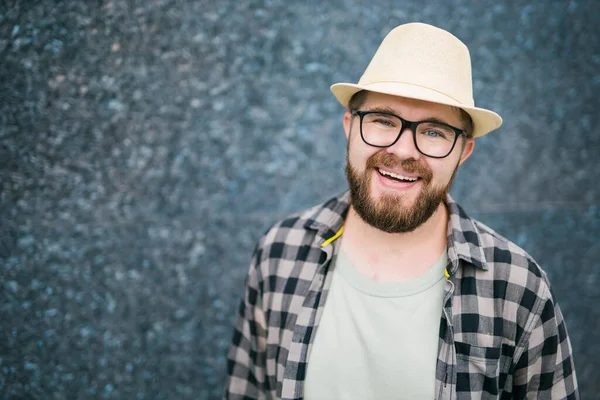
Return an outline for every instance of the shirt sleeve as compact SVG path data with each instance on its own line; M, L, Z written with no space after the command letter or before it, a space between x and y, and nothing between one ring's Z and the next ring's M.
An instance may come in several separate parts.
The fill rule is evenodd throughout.
M225 392L223 399L261 399L266 397L265 383L266 379L265 362L266 354L266 324L265 315L262 305L262 297L260 287L261 282L259 264L261 250L257 248L252 259L245 286L244 294L239 306L239 310L232 340L228 353L227 370L227 378Z
M526 348L515 367L513 386L513 398L518 399L534 398L543 399L580 399L579 394L573 359L572 350L563 316L558 305L551 295L542 305L542 310L540 316L535 323Z

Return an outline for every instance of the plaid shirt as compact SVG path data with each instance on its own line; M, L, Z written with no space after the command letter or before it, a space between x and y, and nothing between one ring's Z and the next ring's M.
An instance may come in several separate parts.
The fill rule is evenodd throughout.
M551 291L547 276L527 253L486 226L470 218L449 196L446 202L449 210L447 279L439 335L439 347L436 371L436 393L438 399L509 399L514 398L579 399L571 348L562 314ZM303 399L304 383L314 335L319 323L332 279L331 261L339 245L338 237L349 206L349 192L309 210L289 217L275 224L259 242L252 260L228 358L228 375L225 399Z

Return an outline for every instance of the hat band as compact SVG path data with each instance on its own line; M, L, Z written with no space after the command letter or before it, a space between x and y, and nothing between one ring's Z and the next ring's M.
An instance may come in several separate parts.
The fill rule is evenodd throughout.
M474 107L474 102L472 99L469 101L463 102L445 92L426 86L421 85L411 82L407 82L387 80L382 80L378 81L372 81L367 83L363 83L359 81L358 85L363 86L365 90L369 90L368 86L380 85L384 86L388 84L406 85L412 87L423 89L434 92L445 97L450 100L458 106L465 106ZM373 91L381 91L392 95L397 94L387 89L383 87ZM411 97L407 92L404 97ZM430 100L427 98L420 98L423 100ZM399 92L397 95L403 96Z

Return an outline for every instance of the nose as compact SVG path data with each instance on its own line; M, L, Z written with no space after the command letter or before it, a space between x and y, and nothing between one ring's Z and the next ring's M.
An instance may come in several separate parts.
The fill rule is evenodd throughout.
M395 155L401 160L405 160L410 159L418 160L422 154L417 150L414 140L414 135L412 131L409 127L405 127L397 141L391 146L386 149L386 151Z

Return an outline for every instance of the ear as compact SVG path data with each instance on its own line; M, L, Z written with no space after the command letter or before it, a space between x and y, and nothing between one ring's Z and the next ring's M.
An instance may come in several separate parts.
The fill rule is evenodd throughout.
M352 125L352 114L348 111L347 110L344 114L343 119L343 124L347 140L349 140L350 133Z
M459 164L460 165L471 155L473 151L475 146L475 142L474 138L467 138L462 151L462 152Z

